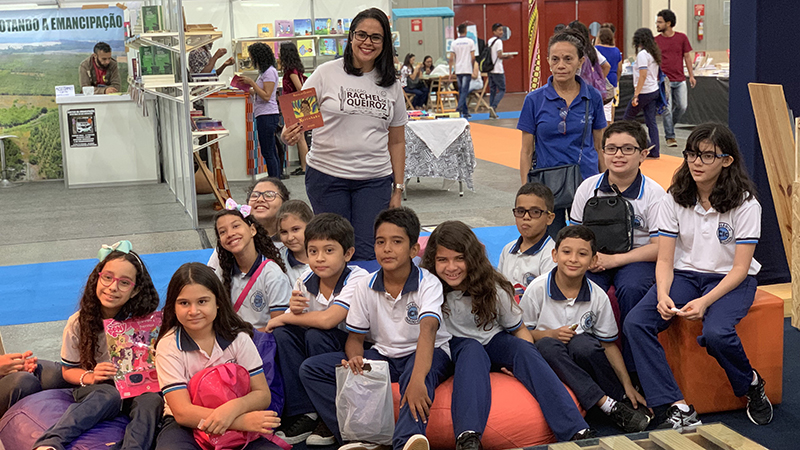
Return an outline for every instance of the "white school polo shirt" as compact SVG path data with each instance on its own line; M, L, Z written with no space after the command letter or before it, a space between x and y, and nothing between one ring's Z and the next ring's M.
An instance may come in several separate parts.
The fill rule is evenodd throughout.
M658 236L658 227L656 223L657 210L666 191L659 184L639 171L635 180L626 190L622 192L622 196L630 202L634 212L634 233L633 248L641 247L650 243L650 238ZM595 195L597 189L597 195L603 197L616 195L609 184L608 171L591 177L583 181L576 191L570 214L570 223L580 225L583 221L584 208L587 201Z
M366 270L357 266L346 266L339 278L330 297L326 298L320 291L320 277L314 273L311 269L307 269L295 282L294 290L299 290L303 296L309 299L309 306L304 312L315 311L323 311L328 309L331 305L335 304L349 311L355 288L360 280L367 277L369 274ZM343 320L337 327L343 331L347 331ZM293 314L290 310L286 309L286 314Z
M242 366L247 369L251 377L263 372L263 361L252 339L245 332L240 332L232 342L226 340L218 334L211 355L202 350L181 326L176 326L159 340L156 349L156 363L159 385L163 394L182 389L187 389L189 382L194 375L207 368L227 363L234 363ZM173 415L165 398L164 415Z
M444 315L444 319L448 332L455 336L475 339L483 345L487 345L496 334L505 331L513 332L522 326L522 311L514 300L501 288L497 286L496 290L498 298L497 309L497 318L485 328L477 325L477 317L472 312L472 298L469 293L465 293L461 291L451 291L446 296L446 303L449 309Z
M295 257L293 253L289 248L285 246L279 250L286 271L286 275L290 285L294 285L298 278L302 276L305 271L309 269L308 264L298 261Z
M514 287L516 299L520 299L524 293L527 286L537 277L552 270L556 265L552 257L552 251L555 247L555 242L546 232L540 241L524 252L519 251L522 244L522 237L507 244L501 252L498 269Z
M79 316L81 312L76 312L69 317L64 329L62 337L61 357L61 361L64 366L68 368L75 368L80 367L80 352L79 348L80 332ZM96 363L107 362L111 361L107 344L105 331L103 329L98 335L98 346L95 355ZM120 317L119 315L113 319L121 321L127 319L127 317Z
M435 317L440 324L435 337L435 348L442 348L449 356L450 352L448 342L451 337L442 319L441 308L443 301L443 289L440 280L429 272L412 264L409 276L398 298L394 298L385 289L382 269L361 280L357 283L346 321L346 329L350 332L368 335L367 340L374 342L373 347L381 354L389 358L400 358L415 353L419 336L419 323L423 317Z
M216 273L218 277L222 280L223 276L221 270L218 253L215 247L206 265L212 268ZM284 245L277 234L271 237L273 245L280 251L283 247L284 249ZM293 280L289 283L292 284Z
M605 292L593 282L584 276L582 286L576 298L567 299L557 285L555 279L556 268L550 272L535 279L528 287L519 305L523 310L523 320L528 329L551 330L566 326L578 325L576 334L588 333L602 341L610 342L616 340L618 336L618 328L609 299Z
M274 261L270 261L265 266L254 283L237 313L242 319L250 323L256 328L261 328L265 327L270 317L270 313L274 311L283 311L288 308L291 295L291 286L286 275ZM239 270L238 265L234 264L231 277L231 301L234 306L246 285L264 259L263 255L259 254L253 265L247 273L243 273Z
M738 207L723 214L718 212L712 207L707 211L697 202L693 208L685 208L676 203L671 195L665 195L658 216L659 235L677 239L674 260L675 269L709 273L726 274L732 269L737 244L757 244L760 238L761 226L761 206L755 198L746 201ZM747 275L755 275L760 271L761 265L753 257Z

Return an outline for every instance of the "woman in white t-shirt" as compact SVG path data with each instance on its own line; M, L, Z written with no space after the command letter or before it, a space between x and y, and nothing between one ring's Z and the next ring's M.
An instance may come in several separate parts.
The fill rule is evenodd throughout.
M389 23L385 13L375 7L359 12L352 21L343 58L324 63L317 68L304 84L304 88L315 88L325 126L313 130L311 148L307 157L307 169L305 179L307 195L315 213L332 212L347 218L355 228L355 260L374 259L373 223L380 210L400 206L404 185L405 147L404 129L407 119L402 87L396 76ZM302 127L296 125L284 128L282 139L292 146L302 135Z
M403 65L400 72L400 79L404 92L416 95L410 104L416 109L423 109L428 97L428 90L422 79L422 63L415 65L415 55L410 53L405 56Z
M652 158L659 158L660 154L659 135L656 120L657 101L659 98L658 75L661 62L661 52L653 37L652 32L649 28L639 28L633 35L633 45L637 52L633 75L635 90L634 95L624 114L624 120L634 120L639 112L643 112L652 148L647 157Z

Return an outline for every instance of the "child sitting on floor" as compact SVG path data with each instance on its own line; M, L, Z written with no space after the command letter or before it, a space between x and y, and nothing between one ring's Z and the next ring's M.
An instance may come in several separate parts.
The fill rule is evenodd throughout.
M289 200L282 205L278 213L279 234L283 247L279 249L290 285L294 285L297 280L309 267L304 241L304 232L308 223L313 217L313 212L307 204L300 200Z
M597 405L620 428L627 433L642 431L649 425L650 417L645 412L645 399L633 388L620 351L614 342L618 335L618 329L607 294L585 276L586 272L596 261L595 235L588 227L574 224L559 231L552 257L557 265L555 269L535 279L528 287L520 303L523 310L523 317L542 355L558 376L575 394L582 407L587 410Z

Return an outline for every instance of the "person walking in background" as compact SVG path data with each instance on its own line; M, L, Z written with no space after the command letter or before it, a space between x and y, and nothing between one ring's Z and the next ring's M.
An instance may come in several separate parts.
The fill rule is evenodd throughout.
M649 28L640 28L633 34L633 45L637 54L633 72L633 80L635 89L634 94L624 114L624 120L634 120L639 112L643 112L652 148L647 158L660 158L660 144L656 118L657 101L659 97L658 76L661 59L660 51Z
M605 84L604 80L612 68L603 54L598 52L592 44L590 33L586 25L579 21L574 21L569 24L567 28L574 30L584 46L584 54L585 58L578 74L590 85L595 87L603 96L605 89ZM595 83L596 78L600 78L600 83Z
M689 83L693 89L696 85L696 80L693 73L693 64L690 54L692 47L686 35L674 30L676 19L675 13L667 8L657 13L656 30L660 33L654 39L661 52L662 58L661 67L664 73L670 81L671 93L668 97L669 105L666 112L662 115L666 141L668 147L678 147L674 127L688 107L688 94L683 66L684 62L689 76Z
M491 59L494 63L494 67L489 73L488 77L490 96L490 114L491 118L498 118L496 111L506 91L505 75L503 64L503 60L512 58L514 55L503 53L503 42L502 38L505 29L501 23L495 23L492 27L493 36L488 42L491 53Z
M451 44L452 56L451 64L454 65L458 83L459 95L457 110L463 118L470 118L467 101L469 93L469 87L473 71L473 62L475 59L475 45L473 41L467 37L467 26L465 22L457 26L458 38Z
M614 121L615 110L619 100L618 89L618 75L621 71L622 63L622 53L615 45L615 29L612 23L606 23L601 26L596 37L595 48L599 54L605 57L611 69L606 76L606 77L615 90L614 100L604 105L604 110L606 119L609 124Z

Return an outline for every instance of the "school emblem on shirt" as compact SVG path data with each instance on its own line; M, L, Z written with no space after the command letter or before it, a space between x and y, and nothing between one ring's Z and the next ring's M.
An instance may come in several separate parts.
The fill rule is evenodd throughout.
M514 285L514 299L518 305L524 293L526 288L521 284L518 283Z
M409 324L414 325L418 325L420 321L419 316L419 308L417 304L413 302L409 302L406 307L407 311L405 321Z
M636 229L642 230L645 228L645 224L644 219L641 215L637 214L634 214L633 219L633 227Z
M596 314L592 311L586 311L581 318L579 324L582 329L586 331L592 330L597 319Z
M530 272L526 272L523 276L522 279L523 277L524 286L528 286L536 277L537 276ZM524 292L524 287L523 290Z
M251 302L252 310L260 312L266 307L266 297L262 291L258 290L251 298Z
M384 89L379 89L377 94L369 92L363 89L352 88L341 86L339 95L340 105L340 111L349 115L361 115L374 117L383 120L387 120L392 114L393 107L391 103L388 99L388 92Z
M730 243L733 239L733 228L728 224L724 222L720 222L717 233L720 243L725 244Z

